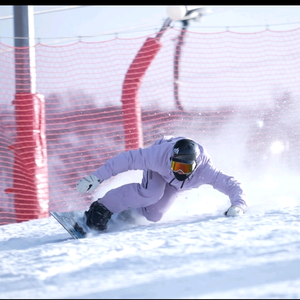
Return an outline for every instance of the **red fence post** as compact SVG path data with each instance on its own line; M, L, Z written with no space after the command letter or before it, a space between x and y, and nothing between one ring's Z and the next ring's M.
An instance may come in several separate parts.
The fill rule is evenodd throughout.
M17 222L27 221L33 219L48 217L49 198L48 181L47 154L45 131L45 109L44 96L37 94L16 94L13 103L15 105L16 137L15 144L9 147L14 153L14 180L13 187L5 190L8 193L14 193L15 205L15 217Z
M143 146L142 128L141 117L141 111L140 104L138 98L138 91L143 77L150 64L159 50L160 50L161 46L157 38L148 38L143 45L137 54L130 66L126 74L125 79L123 85L122 96L121 100L123 104L122 108L123 112L124 127L125 137L125 150L136 149Z

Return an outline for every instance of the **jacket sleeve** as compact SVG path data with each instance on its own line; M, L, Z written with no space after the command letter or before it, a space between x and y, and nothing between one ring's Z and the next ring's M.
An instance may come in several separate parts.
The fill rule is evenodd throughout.
M168 152L166 151L166 147L162 147L159 145L155 144L146 148L142 148L135 150L130 150L117 155L113 157L108 160L97 170L92 174L98 177L101 181L106 180L113 176L129 170L141 170L150 169L157 172L161 171L162 165L166 162Z
M229 197L232 206L240 206L245 212L247 208L246 199L246 195L242 187L241 183L232 176L224 174L222 171L216 169L212 164L211 160L209 158L203 167L202 172L204 179L205 183L213 186L213 188L221 192Z

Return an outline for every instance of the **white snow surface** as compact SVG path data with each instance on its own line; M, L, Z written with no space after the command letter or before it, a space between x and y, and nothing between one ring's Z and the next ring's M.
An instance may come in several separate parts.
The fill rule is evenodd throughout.
M117 221L114 214L107 233L95 235L91 233L86 239L74 240L53 217L0 226L0 299L64 299L95 299L160 298L239 299L243 298L262 299L300 299L300 206L299 175L281 172L269 172L256 179L242 178L248 195L248 210L244 216L227 218L222 214L231 204L226 196L208 186L203 186L196 190L185 192L161 221L154 223L149 222L140 217L132 225ZM139 180L139 174L131 176L126 173L115 178L98 190L95 194L95 198L111 188L124 183L129 178Z

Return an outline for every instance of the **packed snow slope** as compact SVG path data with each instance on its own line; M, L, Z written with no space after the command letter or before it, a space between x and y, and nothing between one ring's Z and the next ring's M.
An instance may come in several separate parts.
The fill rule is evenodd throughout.
M247 213L241 217L225 218L222 213L230 206L227 197L208 186L184 193L160 222L151 223L137 216L134 223L127 224L117 219L115 214L109 225L108 233L101 234L90 234L86 239L74 240L52 217L15 224L0 226L0 299L65 298L110 298L273 298L300 299L300 205L299 174L281 173L265 174L255 179L243 178L247 190L249 207ZM106 188L122 184L129 178L139 180L140 175L133 172L132 176L125 175L114 179ZM106 191L99 188L98 196Z

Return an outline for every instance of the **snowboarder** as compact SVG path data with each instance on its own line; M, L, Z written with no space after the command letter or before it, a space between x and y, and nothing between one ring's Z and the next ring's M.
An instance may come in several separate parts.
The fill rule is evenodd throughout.
M173 203L180 192L191 189L200 187L201 185L208 184L212 186L229 197L231 204L229 208L224 214L227 216L236 216L244 213L247 207L246 200L246 196L239 182L231 176L225 174L214 167L210 158L206 151L201 145L190 139L183 137L169 137L162 137L149 147L126 151L109 159L97 170L90 175L83 178L78 182L76 187L78 192L83 193L89 192L93 193L96 188L105 180L120 173L130 170L143 170L143 177L141 183L129 183L109 191L102 197L92 203L86 213L86 222L89 227L96 230L103 231L107 229L107 224L113 214L133 209L150 221L156 222L160 220Z

